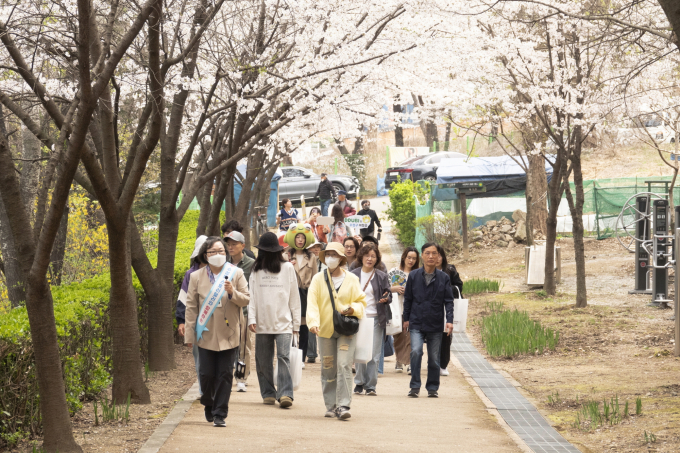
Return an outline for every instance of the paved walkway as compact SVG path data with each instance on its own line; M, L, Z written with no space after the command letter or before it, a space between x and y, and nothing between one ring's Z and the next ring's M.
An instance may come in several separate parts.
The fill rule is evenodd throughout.
M196 400L160 451L164 452L289 452L314 452L343 453L372 451L377 452L429 452L444 451L490 453L517 452L521 451L501 427L459 372L451 366L451 376L443 377L438 399L422 397L415 399L406 397L410 375L395 372L393 358L387 358L385 365L385 375L378 380L377 397L354 396L352 404L352 418L346 422L324 418L325 410L321 393L320 364L306 364L300 389L296 392L294 405L289 409L263 405L255 375L251 374L247 393L232 393L227 428L215 428L205 421L201 404Z

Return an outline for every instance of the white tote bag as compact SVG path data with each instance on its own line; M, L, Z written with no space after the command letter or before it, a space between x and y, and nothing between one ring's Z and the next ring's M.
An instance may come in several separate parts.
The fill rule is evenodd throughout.
M460 298L458 299L454 299L454 309L453 332L456 333L464 333L466 330L466 326L468 307L468 300ZM459 297L463 297L462 296L459 289Z
M365 316L359 321L359 329L356 335L355 344L355 350L354 363L366 364L369 360L370 361L373 355L373 335L375 318L369 318Z
M298 390L300 386L302 374L302 350L298 348L294 335L289 354L290 373L293 385L293 390ZM275 362L273 376L274 384L277 385L278 379L278 360L275 356Z
M402 332L402 328L403 324L402 319L402 296L397 293L392 293L392 304L391 302L390 307L392 314L392 319L387 320L386 331L386 335L396 335Z

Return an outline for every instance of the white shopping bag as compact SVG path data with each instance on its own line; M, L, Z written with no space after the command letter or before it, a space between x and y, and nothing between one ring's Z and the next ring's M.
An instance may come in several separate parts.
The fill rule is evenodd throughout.
M293 390L298 390L300 386L302 374L302 350L298 348L296 339L293 335L293 342L292 342L289 354L290 372L293 385ZM278 360L275 356L275 362L273 376L275 386L277 385L278 379Z
M356 335L355 344L355 350L354 363L366 364L369 360L370 361L373 355L373 344L374 318L369 318L365 316L359 321L359 329Z
M466 325L468 308L468 300L460 298L458 299L454 299L454 308L453 331L455 333L464 333L466 329ZM459 297L462 297L459 290Z
M392 304L391 302L390 307L392 314L392 319L387 320L386 331L386 335L395 335L401 333L403 324L402 319L402 296L397 293L392 293Z

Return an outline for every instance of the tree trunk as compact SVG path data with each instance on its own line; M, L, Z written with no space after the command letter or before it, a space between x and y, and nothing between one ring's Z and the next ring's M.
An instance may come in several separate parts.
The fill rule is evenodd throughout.
M576 275L576 307L582 308L587 306L586 272L585 263L584 238L583 211L584 198L583 183L583 178L581 166L581 135L580 126L577 126L574 131L575 137L575 144L571 159L576 195L575 201L567 180L565 180L565 190L571 213L573 226L572 231L575 253Z
M8 290L8 297L13 308L21 306L25 303L26 299L25 285L25 278L19 262L15 243L8 215L5 209L2 199L0 197L0 251L3 257L5 282Z
M452 124L450 120L446 122L445 134L443 151L449 151L450 147L450 141Z
M551 180L548 186L548 194L550 202L546 224L547 229L546 234L546 256L545 265L544 288L547 295L554 296L556 293L556 285L554 267L555 254L554 250L556 239L557 215L563 192L562 176L566 171L567 164L564 150L558 150Z
M130 232L128 222L112 222L107 219L107 224L109 248L111 289L110 294L110 318L113 350L112 357L114 371L113 380L112 398L116 403L121 404L125 403L130 393L132 402L141 404L150 403L150 395L142 376L142 366L140 354L140 340L136 294L133 289L132 282L130 249L128 245ZM159 315L161 313L150 313L149 318Z
M61 218L61 220L59 228L52 250L50 258L51 274L51 284L57 286L61 284L67 238L69 215L69 211L68 200Z
M39 185L39 178L41 167L40 161L38 160L41 156L41 143L39 139L24 126L22 126L23 149L22 158L27 160L22 162L21 175L21 191L22 199L27 208L31 220L33 220L35 208L35 201L36 195ZM31 114L32 119L39 124L41 120L35 114Z
M196 230L196 237L206 234L206 229L208 225L208 219L209 219L211 203L210 204L213 186L212 182L208 182L210 183L205 184L203 188L199 190L198 195L198 201L200 210L198 222Z
M546 204L548 186L545 168L545 160L543 156L539 155L531 155L528 157L529 163L529 171L527 175L527 202L531 197L531 227L546 236L546 223L548 214ZM529 222L529 208L527 205L527 219Z
M393 112L398 115L395 115L395 133L394 131L395 139L395 147L404 147L404 138L403 129L401 125L403 120L401 116L403 112L402 106L398 104L393 104Z
M525 224L526 236L526 242L528 246L534 246L533 226L533 222L532 217L534 208L533 203L532 191L530 190L531 180L530 173L527 173L527 187L525 191L526 211L526 220Z

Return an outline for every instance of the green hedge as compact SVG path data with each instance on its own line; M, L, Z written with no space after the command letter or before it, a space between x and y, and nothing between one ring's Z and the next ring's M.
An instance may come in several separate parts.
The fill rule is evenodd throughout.
M111 383L111 340L108 310L110 283L109 274L105 273L79 283L52 288L58 337L69 408L72 414L82 407L82 400L95 397ZM26 308L17 308L0 318L0 439L10 442L18 437L40 433L41 427L38 387ZM195 241L195 232L199 211L188 211L180 224L176 254L175 271L176 294L186 271ZM138 280L134 276L134 285L138 300L142 357L145 362L147 355L146 312L145 295ZM156 260L156 251L149 253L153 264ZM174 301L167 306L172 307L174 317Z

